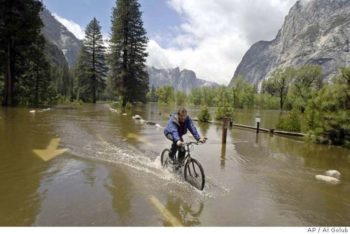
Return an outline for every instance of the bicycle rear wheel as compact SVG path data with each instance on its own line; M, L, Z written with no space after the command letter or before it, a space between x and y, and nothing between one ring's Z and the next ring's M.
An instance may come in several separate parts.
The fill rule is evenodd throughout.
M185 180L191 184L193 186L200 190L202 190L204 189L205 181L205 176L203 168L199 162L195 159L192 158L186 162L184 170L184 174Z
M170 158L169 159L169 154L170 150L168 149L164 149L161 154L161 164L163 167L164 168L168 167Z

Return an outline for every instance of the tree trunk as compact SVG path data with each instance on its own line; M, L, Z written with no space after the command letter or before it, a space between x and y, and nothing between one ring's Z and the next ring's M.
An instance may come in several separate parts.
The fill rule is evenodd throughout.
M96 82L97 84L96 80L96 76L97 75L93 74L92 79L92 102L95 103L96 103Z
M280 93L280 110L283 111L283 106L284 102L283 97L283 90L281 90Z
M96 99L97 85L96 68L96 35L94 31L93 35L93 39L92 39L93 44L92 53L92 65L93 69L92 82L92 102L95 103L96 103Z
M39 101L39 73L37 68L36 76L36 80L35 78L36 83L35 92L35 99L34 103L35 107L38 107Z
M76 99L76 101L79 101L80 99L80 86L77 90Z
M13 94L14 76L13 78L13 65L12 56L11 39L9 43L8 41L7 56L7 68L5 78L5 92L3 104L5 106L12 106L14 105Z
M125 95L122 97L122 104L123 110L125 108L127 101Z

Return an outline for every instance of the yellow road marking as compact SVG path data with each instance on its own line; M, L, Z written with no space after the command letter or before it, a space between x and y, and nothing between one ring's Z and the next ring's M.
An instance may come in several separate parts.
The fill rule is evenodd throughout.
M142 137L138 135L133 133L129 133L127 136L127 138L134 139L138 141L148 145L150 146L154 146L154 144L153 144L149 141Z
M167 221L173 226L182 226L181 222L168 211L161 203L157 198L151 195L149 199L151 202L158 210L166 220Z
M53 140L52 138L49 144L45 150L39 150L37 149L32 151L36 154L45 162L50 160L62 154L68 150L69 149L58 149L58 147L60 140L59 138L54 138Z
M168 222L173 226L182 226L181 222L179 222L177 218L172 215L161 203L156 197L152 196L151 195L149 199L151 202L157 209ZM126 136L129 138L135 139L139 141L149 145L154 145L145 139L135 134L131 133L130 133ZM96 134L97 138L104 144L109 144L100 136L102 135Z

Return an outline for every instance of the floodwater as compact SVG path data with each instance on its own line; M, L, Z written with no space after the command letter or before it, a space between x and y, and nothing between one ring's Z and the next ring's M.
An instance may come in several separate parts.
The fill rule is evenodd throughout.
M201 134L210 138L206 144L193 147L192 156L201 162L206 176L206 183L203 191L199 191L184 181L183 175L162 169L160 162L160 152L171 144L163 135L163 129L153 125L148 125L132 119L132 115L139 114L145 119L165 126L169 115L174 109L168 106L159 107L153 102L144 107L137 107L125 115L111 110L107 104L85 105L78 109L53 108L46 111L31 113L25 108L0 108L0 226L169 226L173 225L198 226L350 226L350 150L337 147L311 144L295 138L290 138L262 133L258 135L253 131L235 128L229 130L226 147L221 144L221 126L196 123ZM321 174L330 169L338 170L342 173L341 184L331 185L315 180L315 175ZM238 113L237 122L253 125L256 111L243 111ZM262 118L262 127L273 127L272 121L279 112L259 111ZM33 150L47 150L52 153L56 147L68 150L60 155L44 155L40 157ZM199 109L189 109L190 115L195 116Z

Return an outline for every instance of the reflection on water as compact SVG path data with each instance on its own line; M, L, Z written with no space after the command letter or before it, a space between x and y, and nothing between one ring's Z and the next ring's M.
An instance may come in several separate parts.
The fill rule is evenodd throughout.
M349 224L350 206L350 199L344 195L350 193L349 180L349 150L336 147L311 144L294 138L289 138L266 134L261 134L257 135L252 133L235 130L232 131L232 138L242 138L247 140L247 143L236 143L235 148L238 154L243 155L249 160L249 165L245 165L240 168L245 176L258 175L261 179L255 178L256 182L264 186L267 192L265 195L273 200L272 206L276 206L283 210L284 215L297 217L299 221L306 225L310 223L318 225L340 225ZM322 174L329 169L335 169L342 172L343 182L341 186L332 186L317 182L313 177L317 174Z
M225 168L226 154L226 144L222 144L221 149L221 159L220 164L221 168Z
M208 130L210 126L208 123L203 123L199 122L198 125L200 131L203 137L206 137L208 132Z
M256 126L255 118L257 114L258 115L259 115L261 119L260 127L262 128L275 129L278 122L279 117L281 114L281 112L277 110L236 110L234 113L234 122L239 124L243 124L252 126Z
M171 211L175 218L176 218L180 221L183 226L196 226L200 225L200 221L199 218L202 212L203 212L204 206L203 202L199 201L196 201L192 203L188 203L177 197L173 195L169 195L167 199L166 205L165 205L167 209ZM164 219L163 224L165 226L171 226L172 224Z
M109 176L110 181L111 182L106 185L106 187L113 197L112 200L113 209L114 209L118 216L118 222L122 225L127 225L129 220L132 218L131 209L131 202L134 196L130 193L130 189L131 183L126 175L124 174L123 169L120 170L116 171L112 171Z
M349 225L350 215L350 150L338 147L310 144L299 139L261 133L257 134L252 130L245 130L234 128L229 131L226 146L221 144L222 126L196 123L201 134L209 139L206 144L195 146L191 155L202 164L206 177L205 191L199 191L184 181L182 174L173 174L163 170L159 162L159 153L171 143L163 136L163 128L143 124L132 119L132 115L139 114L145 119L165 126L169 118L169 114L177 109L173 106L159 106L153 102L145 106L137 106L125 115L109 111L109 106L104 104L87 105L75 110L53 109L48 112L31 114L27 108L0 108L0 225L85 226L128 226L167 226L171 224L149 202L149 196L154 196L161 201L163 206L185 226L252 226ZM52 138L61 138L60 148L69 148L68 152L48 162L44 162L32 153L32 149L45 149ZM331 186L315 180L314 176L330 169L336 169L342 173L341 184L337 186ZM253 125L256 111L246 110L236 110L235 120L239 123ZM262 118L262 127L273 128L278 118L278 111L259 111ZM199 108L188 108L189 113L193 118L199 112Z
M37 191L39 187L42 176L42 172L47 168L47 165L31 152L35 148L45 148L49 142L48 140L52 135L52 130L50 125L43 123L47 117L44 115L40 118L34 118L26 109L0 108L0 129L0 226L24 226L31 225L34 221L37 214L40 208L40 204L43 194L39 194ZM40 137L37 136L40 132Z

